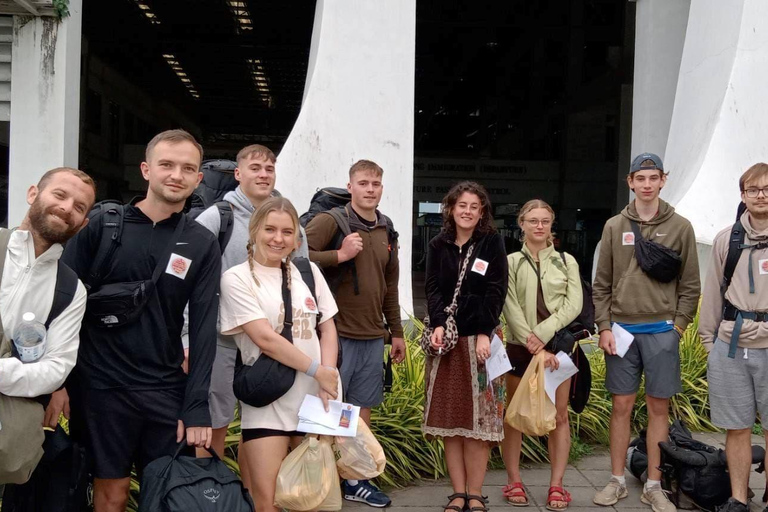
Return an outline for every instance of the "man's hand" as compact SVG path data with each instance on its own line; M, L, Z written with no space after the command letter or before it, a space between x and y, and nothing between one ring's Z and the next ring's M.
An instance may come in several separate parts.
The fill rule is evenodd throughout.
M342 263L350 260L356 257L357 254L363 250L363 241L361 237L358 233L352 233L344 238L341 248L337 252L338 263Z
M608 355L615 355L617 354L615 338L611 330L607 329L601 331L599 335L599 340L598 347L604 351Z
M70 419L70 403L68 394L65 388L63 388L51 394L51 399L45 411L43 426L55 429L58 424L60 415L63 413L66 419Z
M177 443L182 441L186 429L186 441L188 446L194 446L198 448L210 448L212 437L212 427L190 427L185 429L183 421L178 420L177 429Z
M479 362L483 363L490 357L491 353L490 344L490 340L488 336L484 334L478 334L476 340L477 338L476 349L476 355Z
M526 347L531 355L535 355L539 353L543 349L545 344L532 332L528 336L526 342Z
M400 364L405 358L406 352L406 348L405 343L403 338L393 337L391 341L391 346L390 355L392 359L395 364Z
M430 338L430 344L434 350L440 350L443 346L443 338L445 330L442 326L439 326L434 328L433 332Z
M188 374L189 353L189 348L185 348L184 351L184 360L181 367L185 374Z

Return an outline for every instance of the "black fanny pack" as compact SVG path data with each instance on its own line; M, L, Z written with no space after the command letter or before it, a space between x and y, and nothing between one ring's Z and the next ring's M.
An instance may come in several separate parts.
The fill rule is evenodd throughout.
M281 363L262 353L252 365L243 364L240 350L238 350L233 385L234 396L242 402L253 407L264 407L279 399L289 391L295 382L296 370ZM291 293L287 285L287 274L290 270L282 262L282 291L285 313L285 317L281 335L293 344L292 331L292 310Z
M157 263L152 275L151 279L129 282L110 283L100 286L88 294L86 309L84 318L90 326L108 328L124 326L137 320L141 315L145 306L155 293L157 283L160 277L173 249L183 230L185 222L185 215L182 215L179 220L169 242Z
M642 237L639 226L635 221L630 221L631 226L635 237L634 247L636 260L641 268L647 275L656 280L663 283L668 283L678 278L682 263L682 258L677 252L666 246Z

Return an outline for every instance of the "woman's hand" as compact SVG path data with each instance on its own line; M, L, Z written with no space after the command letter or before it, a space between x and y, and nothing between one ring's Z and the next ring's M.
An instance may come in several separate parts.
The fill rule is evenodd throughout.
M479 362L483 363L489 358L491 353L490 344L490 340L488 336L484 334L477 334L476 351L476 355Z
M325 411L328 412L329 410L329 400L333 400L335 397L331 396L328 392L322 390L318 393L318 397L322 400L324 407Z
M551 368L551 371L556 371L559 367L559 361L556 356L556 355L545 351L545 357L544 364L545 368Z
M432 348L438 350L444 346L443 341L443 337L446 330L441 326L437 326L439 327L434 328L432 335L430 339L430 344Z
M528 336L526 342L526 347L531 355L535 355L539 353L543 349L545 344L532 332Z
M320 366L315 374L314 378L320 384L321 392L326 392L331 399L336 399L338 392L338 371L334 368L326 366ZM322 398L322 395L318 395Z

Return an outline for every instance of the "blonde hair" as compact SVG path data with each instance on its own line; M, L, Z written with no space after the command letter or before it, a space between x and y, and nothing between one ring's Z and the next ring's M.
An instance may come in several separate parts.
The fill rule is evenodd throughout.
M554 211L550 205L541 199L532 199L525 203L520 210L517 221L521 229L521 242L525 241L524 231L522 231L525 216L534 209L542 208L548 211L551 215L552 224L554 223L555 217ZM553 243L554 237L551 231L547 241L549 243Z
M250 271L257 285L261 285L255 274L255 242L256 234L261 230L269 214L273 212L284 212L289 214L294 225L296 242L298 243L300 227L297 211L289 200L283 197L273 197L266 200L252 215L249 224L249 240L247 246L248 259ZM287 288L291 289L290 253L286 259L287 275Z
M236 156L236 161L238 166L241 166L241 161L247 158L252 158L260 156L274 164L276 163L276 157L273 151L265 146L258 144L252 144L241 149Z
M377 164L369 160L360 160L353 164L349 171L349 175L350 181L352 180L354 175L358 172L369 172L373 173L376 177L381 178L383 175L383 169Z

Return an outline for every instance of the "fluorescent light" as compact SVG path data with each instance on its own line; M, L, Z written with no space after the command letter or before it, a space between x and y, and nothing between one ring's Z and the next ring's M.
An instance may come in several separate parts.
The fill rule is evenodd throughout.
M162 56L186 88L194 99L199 99L200 97L199 93L179 62L174 54L166 53L167 54L162 54Z

